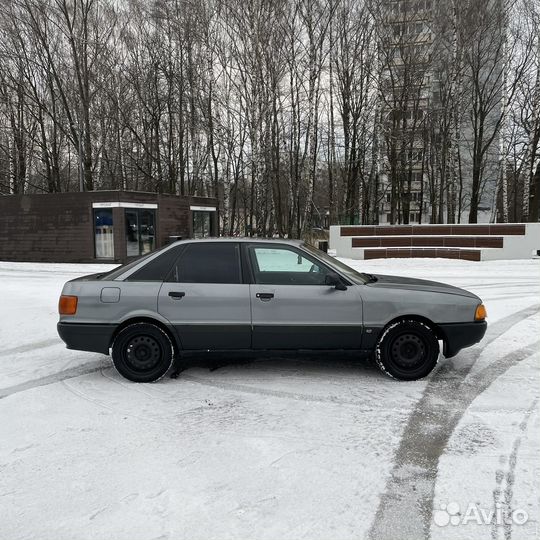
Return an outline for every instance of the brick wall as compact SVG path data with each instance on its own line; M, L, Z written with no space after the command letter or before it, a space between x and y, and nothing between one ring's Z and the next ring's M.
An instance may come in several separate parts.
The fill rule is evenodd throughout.
M180 236L185 239L191 237L191 221L190 202L188 198L184 198L168 195L158 195L158 224L157 237L158 247L166 245L169 241L169 236Z
M17 195L0 196L0 260L15 261L58 262L96 262L94 251L94 228L92 202L110 202L157 203L158 207L156 218L156 248L167 244L169 235L178 235L186 238L190 236L191 228L190 198L135 192L103 191L96 192ZM114 238L115 259L119 262L124 262L126 250L124 212L124 208L113 208ZM195 204L217 205L216 199L197 198Z
M17 195L0 197L0 259L15 261L43 261L66 262L94 260L94 247L91 198L87 194L63 193L51 195Z

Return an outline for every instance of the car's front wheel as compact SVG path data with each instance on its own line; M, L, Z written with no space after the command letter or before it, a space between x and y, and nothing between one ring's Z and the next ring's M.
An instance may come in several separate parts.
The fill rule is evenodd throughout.
M427 376L437 364L440 350L438 341L436 336L429 326L422 322L414 320L402 320L388 326L383 332L377 344L375 351L375 359L378 366L384 373L394 378L402 380L416 380Z
M168 335L158 326L148 323L134 323L122 329L115 338L112 347L112 359L114 367L124 377L134 382L153 382L164 376L170 368L174 359L174 348Z

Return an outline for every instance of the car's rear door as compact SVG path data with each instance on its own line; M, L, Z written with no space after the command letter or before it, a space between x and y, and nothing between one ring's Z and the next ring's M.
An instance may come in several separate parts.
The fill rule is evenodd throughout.
M324 264L293 246L286 244L254 243L245 246L245 256L249 260L252 272L252 283L250 287L253 332L252 343L254 349L360 349L362 337L362 301L354 284L343 291L325 284L325 277L331 271Z
M158 300L158 311L172 323L178 333L183 349L190 350L249 349L251 345L251 321L249 284L243 284L239 244L235 242L204 242L188 243L160 289Z

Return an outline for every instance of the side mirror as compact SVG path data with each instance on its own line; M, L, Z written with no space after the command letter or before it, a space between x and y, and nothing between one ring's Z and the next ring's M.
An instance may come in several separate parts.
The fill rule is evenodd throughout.
M331 272L333 273L328 273L325 277L325 284L331 286L335 287L336 290L340 290L342 291L347 290L347 286L343 283L339 275L335 273Z

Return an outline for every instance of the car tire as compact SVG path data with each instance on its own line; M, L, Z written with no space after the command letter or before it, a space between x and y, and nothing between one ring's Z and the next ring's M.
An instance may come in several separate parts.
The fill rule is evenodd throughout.
M383 330L375 349L375 360L379 368L388 376L401 380L416 380L425 377L433 370L437 363L440 351L439 343L435 334L427 324L414 320L403 320L391 324Z
M112 347L112 363L120 375L131 381L140 383L157 381L165 375L171 367L174 360L174 347L167 333L156 325L149 323L134 323L122 329L114 339Z

